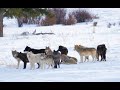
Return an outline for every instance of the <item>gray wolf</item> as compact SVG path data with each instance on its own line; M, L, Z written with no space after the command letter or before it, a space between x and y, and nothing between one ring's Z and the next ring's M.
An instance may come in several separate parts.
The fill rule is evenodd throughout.
M64 64L77 64L76 60L73 59L75 58L71 58L64 54L61 54L61 63Z
M59 52L54 50L53 52L53 56L54 62L55 63L54 68L57 68L57 64L60 69L60 62L61 56Z
M94 62L95 60L97 55L95 54L97 53L95 48L87 48L89 47L83 48L83 46L81 45L76 45L74 46L74 50L75 50L79 53L81 60L81 62L85 62L83 60L83 56L92 56Z
M106 44L102 44L100 45L97 46L97 52L98 58L97 58L99 62L99 56L101 56L101 61L106 61L106 53L107 49L105 45Z
M60 45L57 51L58 51L62 52L60 53L63 54L67 55L68 53L68 49L65 47Z
M17 68L18 70L20 63L20 61L23 61L24 65L23 69L26 69L26 66L29 61L28 62L27 54L25 53L15 51L17 50L12 50L12 56L18 61ZM38 67L39 69L39 65L38 63Z
M49 48L51 47L46 47L45 52L46 50L46 55L51 55L53 57L54 63L54 65L55 63L54 68L57 68L57 65L60 69L60 55L59 51L54 51L56 50L53 51Z

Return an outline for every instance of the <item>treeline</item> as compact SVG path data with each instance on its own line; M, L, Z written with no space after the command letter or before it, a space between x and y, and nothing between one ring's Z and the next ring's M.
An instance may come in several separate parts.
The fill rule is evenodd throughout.
M22 24L18 26L20 27L24 24L22 23L27 24L35 24L39 26L48 26L57 24L68 25L72 25L78 23L91 21L96 18L98 18L98 17L92 14L86 10L82 10L82 9L75 10L70 13L67 14L67 9L63 8L49 8L48 11L50 14L40 16L34 17L30 17L24 16L18 19L18 23L20 21Z

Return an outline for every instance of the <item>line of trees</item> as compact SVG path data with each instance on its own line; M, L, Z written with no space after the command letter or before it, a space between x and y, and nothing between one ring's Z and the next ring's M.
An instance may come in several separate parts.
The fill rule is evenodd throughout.
M0 8L0 37L3 37L3 18L6 17L12 17L10 18L14 17L17 18L18 22L18 25L20 28L23 24L23 22L21 18L27 16L28 18L33 17L35 17L45 15L49 15L50 14L47 9L49 8Z
M47 26L57 24L70 25L82 22L84 22L92 20L94 18L95 18L97 17L93 15L88 12L89 11L79 9L79 10L74 11L68 14L67 18L66 16L67 14L67 10L64 8L0 8L0 37L3 37L3 18L6 17L12 17L10 18L15 17L17 19L18 23L18 27L22 27L23 25L23 23L30 24L37 24L41 26ZM42 18L44 15L44 19Z
M40 25L45 26L54 25L55 24L70 25L78 23L92 21L94 19L98 18L98 17L92 14L86 10L82 10L82 9L75 10L72 12L68 14L67 15L67 10L63 8L50 8L52 9L48 9L51 14L52 12L52 16L46 15L44 19L41 20Z

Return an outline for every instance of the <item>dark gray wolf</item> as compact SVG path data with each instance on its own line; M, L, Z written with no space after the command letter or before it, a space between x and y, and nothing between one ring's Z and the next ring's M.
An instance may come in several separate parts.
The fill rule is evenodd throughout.
M17 68L18 70L20 62L21 61L23 61L24 65L23 69L26 69L27 64L29 61L27 57L27 54L26 53L18 52L15 50L13 51L12 49L12 54L14 58L18 61ZM38 63L38 69L40 65Z
M101 61L106 61L106 53L107 49L105 45L106 44L102 44L100 45L97 46L97 52L98 58L97 58L99 62L99 56L101 56Z
M60 51L55 51L54 49L53 53L53 57L54 63L55 63L54 68L57 68L57 65L60 69L60 62L61 56L59 52Z
M45 52L46 50L46 54L49 56L52 56L54 61L54 68L57 68L57 65L60 69L60 56L61 56L59 52L60 51L54 51L56 50L52 51L50 48L51 47L46 47Z
M60 53L63 54L67 55L68 53L68 49L65 47L60 45L57 51L58 51L62 52Z
M45 53L45 49L34 49L28 46L26 46L26 49L25 47L24 52L28 51L29 53L31 51L35 54L41 53Z

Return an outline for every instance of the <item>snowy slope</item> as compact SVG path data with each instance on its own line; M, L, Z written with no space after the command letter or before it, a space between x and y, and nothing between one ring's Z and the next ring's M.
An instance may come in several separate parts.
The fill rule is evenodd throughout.
M55 82L85 82L112 82L120 82L120 60L119 56L120 52L120 27L118 23L120 22L120 9L118 8L89 8L89 11L93 12L93 13L98 15L100 18L93 21L98 21L98 25L95 29L95 33L93 33L93 28L92 23L94 22L89 22L88 24L84 23L80 23L75 25L67 26L58 25L37 27L34 25L24 25L24 27L18 28L17 25L16 19L10 19L4 18L4 23L7 27L4 27L4 37L0 38L0 81L3 82ZM23 65L22 61L20 64L20 68L16 69L17 62L16 61L12 56L11 52L12 48L22 52L26 46L27 45L33 48L38 48L38 49L47 47L48 45L53 50L57 50L59 45L62 45L67 47L69 51L68 55L76 57L78 60L78 64L76 65L65 65L61 64L61 68L55 69L48 69L42 70L40 69L30 70L30 66L28 63L27 69L23 70ZM98 47L96 46L103 43L106 44L108 50L107 51L107 61L105 62L92 62L92 58L90 56L90 61L88 62L80 63L80 58L79 54L75 51L74 50L74 45L77 44L81 44L88 47ZM26 31L30 33L31 33L35 30L35 28L37 33L42 32L52 32L56 34L54 35L34 35L22 36L20 35L21 33ZM107 28L107 25L109 22L114 23L116 23L116 26L112 26L111 28Z

